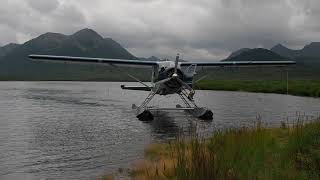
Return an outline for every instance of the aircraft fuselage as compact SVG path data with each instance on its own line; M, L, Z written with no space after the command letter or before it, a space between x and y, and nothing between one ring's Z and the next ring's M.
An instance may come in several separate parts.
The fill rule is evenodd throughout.
M195 71L196 66L191 66L185 69L181 69L180 63L178 63L176 75L177 78L171 78L174 76L175 70L175 62L171 61L165 61L160 63L159 64L159 68L154 71L158 71L159 72L154 72L155 76L154 83L159 84L153 89L157 89L157 94L163 95L172 94L178 93L185 88L183 85L185 83L186 84L191 88L192 88L193 78ZM184 83L180 82L178 79L182 80Z

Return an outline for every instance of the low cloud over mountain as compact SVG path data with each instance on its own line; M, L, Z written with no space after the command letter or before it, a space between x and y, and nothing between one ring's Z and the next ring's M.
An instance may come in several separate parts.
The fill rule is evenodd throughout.
M121 1L109 0L50 0L46 1L40 0L2 0L0 8L0 46L13 42L20 44L38 36L44 32L58 32L64 34L71 34L77 30L86 27L94 29L105 37L113 38L138 57L148 57L152 55L163 58L173 57L178 53L182 54L184 59L197 60L218 60L224 58L233 51L242 47L257 48L269 48L280 42L291 48L300 48L309 42L318 41L320 36L320 25L318 21L320 17L320 0L271 0L267 1L245 0L234 1L230 0L190 0L186 1L158 0L125 0Z

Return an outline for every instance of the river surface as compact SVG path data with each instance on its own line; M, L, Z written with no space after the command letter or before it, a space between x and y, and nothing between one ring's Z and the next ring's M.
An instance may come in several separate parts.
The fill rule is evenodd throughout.
M259 118L265 126L274 126L279 127L281 121L293 121L297 118L297 114L304 115L305 119L312 119L320 114L320 99L284 95L253 93L217 91L197 91L195 96L197 104L210 108L214 113L214 121L207 122L196 119L182 112L160 112L154 121L148 123L137 120L131 108L132 103L140 104L148 93L146 92L120 90L119 86L124 83L109 82L0 82L0 180L45 179L95 179L99 176L115 171L119 168L128 168L135 160L143 158L144 149L149 143L164 142L174 138L179 134L199 133L205 135L217 129L253 126ZM150 105L162 107L174 107L182 102L175 96L156 97ZM136 83L125 83L130 84L136 85Z

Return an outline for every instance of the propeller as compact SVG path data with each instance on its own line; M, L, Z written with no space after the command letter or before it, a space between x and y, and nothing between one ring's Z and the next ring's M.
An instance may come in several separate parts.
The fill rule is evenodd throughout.
M177 71L179 59L179 52L176 57L174 71L174 75L173 73L172 77L178 77Z
M166 82L171 80L172 77L170 77L165 79L164 79L155 83L155 87L157 85L159 85Z

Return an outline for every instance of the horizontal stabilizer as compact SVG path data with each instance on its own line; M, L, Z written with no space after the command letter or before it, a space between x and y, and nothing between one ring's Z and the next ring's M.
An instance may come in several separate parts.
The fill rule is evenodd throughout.
M154 111L173 111L188 110L193 110L196 108L190 107L181 107L179 108L146 108L147 110Z
M131 90L146 91L151 91L152 87L140 86L129 86L121 85L121 87L122 89Z

